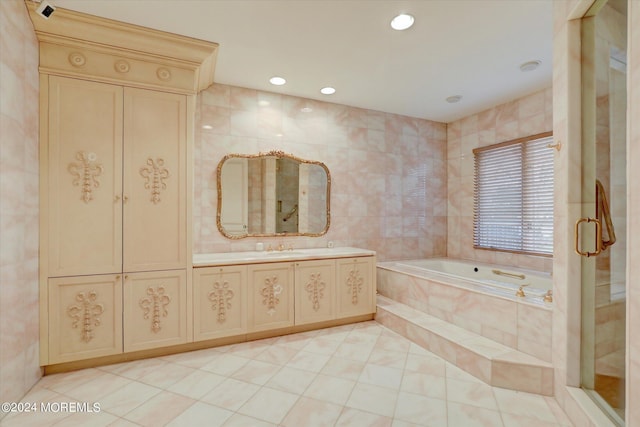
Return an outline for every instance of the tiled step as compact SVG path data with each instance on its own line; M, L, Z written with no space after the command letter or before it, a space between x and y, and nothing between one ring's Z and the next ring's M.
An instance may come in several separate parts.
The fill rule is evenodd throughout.
M508 389L533 393L549 396L553 395L553 369L551 364L484 337L388 298L378 295L376 321L478 378L490 385Z

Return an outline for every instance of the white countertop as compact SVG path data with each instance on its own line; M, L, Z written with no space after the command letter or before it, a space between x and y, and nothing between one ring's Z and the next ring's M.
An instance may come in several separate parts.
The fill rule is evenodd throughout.
M367 256L372 256L377 253L374 251L350 247L339 247L335 248L326 248L298 249L278 251L258 251L238 252L193 254L193 267L200 267L239 264L304 260L316 259L339 258Z

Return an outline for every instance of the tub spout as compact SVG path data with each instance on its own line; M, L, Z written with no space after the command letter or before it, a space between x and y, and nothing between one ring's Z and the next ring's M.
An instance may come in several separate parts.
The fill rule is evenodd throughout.
M544 302L549 302L549 303L553 302L553 299L552 290L548 290L546 294L545 294L543 298Z

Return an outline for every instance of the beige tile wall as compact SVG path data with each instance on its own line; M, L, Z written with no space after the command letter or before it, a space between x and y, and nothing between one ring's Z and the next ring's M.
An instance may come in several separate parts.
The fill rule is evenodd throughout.
M381 260L446 256L447 205L446 154L446 124L273 93L218 84L214 84L198 96L195 151L194 253L254 250L257 241L276 246L281 242L298 248L325 247L330 240L337 246L355 246L376 250ZM281 150L302 158L322 161L328 166L332 178L331 201L331 224L328 234L322 237L250 238L232 241L222 236L217 229L215 220L217 203L216 168L221 158L228 153L258 153L275 149ZM302 107L311 107L313 111L308 113L301 112ZM209 125L213 129L203 129L202 125Z
M19 401L41 375L38 354L39 329L38 304L38 102L39 97L38 70L38 49L34 31L23 0L1 0L0 7L0 97L0 402Z

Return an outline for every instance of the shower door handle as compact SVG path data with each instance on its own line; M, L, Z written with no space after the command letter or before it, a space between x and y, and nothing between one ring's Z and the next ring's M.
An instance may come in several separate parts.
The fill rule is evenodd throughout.
M602 242L602 223L600 219L594 218L579 218L575 224L575 252L580 255L587 257L595 256L599 255L602 251L603 247ZM580 247L580 240L579 236L580 230L580 224L584 222L589 223L595 223L596 229L596 248L595 252L582 251Z

